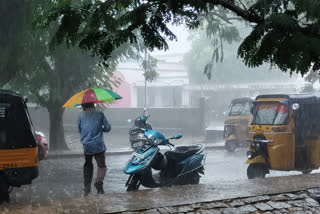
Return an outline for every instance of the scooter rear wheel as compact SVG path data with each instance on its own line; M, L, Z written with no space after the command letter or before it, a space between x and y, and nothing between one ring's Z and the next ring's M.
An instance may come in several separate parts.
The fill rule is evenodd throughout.
M128 184L128 186L126 190L127 191L133 191L138 190L141 183L140 180L141 176L139 175L133 175L131 179Z
M199 184L200 179L200 175L199 175L198 171L194 171L194 172L189 173L185 175L184 175L181 177L179 179L178 185L182 185L195 184Z
M190 183L188 184L199 184L200 180L200 176L198 172L198 171L193 172L195 173L191 173L190 179Z

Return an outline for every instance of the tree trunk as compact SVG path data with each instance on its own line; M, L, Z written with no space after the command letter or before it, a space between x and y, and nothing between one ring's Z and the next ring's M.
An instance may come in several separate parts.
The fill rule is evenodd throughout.
M52 106L52 107L47 110L49 110L50 124L50 135L49 139L50 145L50 150L68 150L68 147L65 140L64 130L63 123L63 117L64 109L61 108L61 106Z

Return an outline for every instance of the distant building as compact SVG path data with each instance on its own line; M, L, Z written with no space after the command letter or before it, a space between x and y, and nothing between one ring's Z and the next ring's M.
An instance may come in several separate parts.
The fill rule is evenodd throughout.
M122 96L122 99L116 101L110 104L109 103L105 105L107 105L111 108L130 108L131 106L131 89L130 85L126 80L126 79L122 73L118 71L117 71L113 73L113 81L118 81L120 85L118 87L114 87L113 90L113 91Z
M188 74L184 66L181 61L182 57L182 54L176 54L174 55L167 55L153 56L158 59L156 71L159 73L159 77L155 80L151 82L147 82L147 107L179 107L183 105L182 100L183 97L189 97L183 93L182 87L189 84L189 79ZM144 107L145 103L145 82L143 74L143 70L141 66L136 62L127 62L123 63L120 63L116 71L124 75L126 84L128 84L130 89L130 96L131 100L130 105L132 107ZM118 92L122 97L121 91Z

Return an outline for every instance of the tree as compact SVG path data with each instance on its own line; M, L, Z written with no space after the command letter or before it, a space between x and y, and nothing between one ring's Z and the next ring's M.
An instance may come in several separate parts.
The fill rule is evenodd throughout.
M195 28L199 26L199 14L209 13L218 5L232 12L245 21L249 22L253 28L252 32L247 36L238 49L238 54L248 66L255 67L267 62L277 66L283 71L296 72L303 75L311 69L318 72L320 67L320 52L318 48L320 44L319 22L320 14L320 2L312 0L303 1L299 0L248 0L244 2L229 0L200 0L196 1L184 0L164 0L160 1L150 0L87 1L76 1L66 0L57 2L56 6L39 18L38 26L45 27L57 20L61 21L59 27L51 44L56 45L64 42L68 45L77 45L82 49L90 51L94 55L101 56L103 60L108 59L113 49L128 41L135 42L137 38L137 30L142 37L146 46L152 50L153 48L164 49L168 48L166 38L173 40L177 38L168 27L169 23L178 24L184 23L190 28ZM215 14L216 19L220 18L219 14Z
M289 74L283 73L280 70L273 68L267 63L257 68L248 68L241 60L237 58L235 51L239 46L241 42L236 38L240 35L247 35L250 29L250 27L238 22L229 26L237 27L240 32L235 34L231 41L232 35L228 35L227 37L217 35L211 38L207 36L207 25L203 25L203 29L190 32L191 48L184 56L184 60L183 60L189 75L191 83L204 84L202 83L213 84L219 83L224 84L246 83L275 82L279 82L279 80L285 81L291 79ZM208 74L213 75L211 79L203 75L204 69ZM224 50L219 50L222 46ZM219 46L215 46L218 42ZM231 32L228 29L227 32Z
M0 88L4 86L7 82L14 78L15 74L20 68L19 62L17 63L16 59L22 57L22 53L20 52L20 48L23 43L24 39L23 33L25 30L24 26L25 18L26 4L24 0L11 0L9 1L0 1L0 46L1 50L0 55L0 71L1 75L0 82Z
M93 87L102 87L111 88L111 83L109 79L112 74L115 64L110 62L108 68L99 67L96 59L86 55L77 49L68 49L62 46L51 52L47 44L50 35L47 31L43 33L32 33L32 37L21 51L25 53L24 65L22 70L16 74L15 79L10 81L9 85L13 90L22 92L25 96L29 97L30 101L48 109L50 121L50 135L49 139L50 143L50 149L55 150L68 149L64 136L63 117L64 110L62 106L73 94L86 88ZM29 70L26 74L25 70Z
M24 22L24 39L20 44L18 52L24 57L14 58L15 62L19 65L19 69L15 70L14 77L6 81L6 87L19 92L28 97L31 102L36 103L48 109L50 120L50 148L53 150L67 149L64 135L63 120L64 109L62 109L62 105L75 93L83 89L91 87L102 87L111 88L111 85L116 86L120 83L117 80L112 82L110 79L118 61L122 57L133 53L128 53L130 46L125 44L120 48L113 51L112 56L108 60L108 68L103 64L99 66L97 58L91 57L85 54L79 49L69 49L63 45L53 50L49 48L49 42L56 28L55 24L43 31L35 31L32 27L33 14L41 13L45 8L50 7L50 1L42 1L31 1L26 4Z
M220 7L214 8L209 12L200 16L199 20L200 22L200 27L192 32L190 37L193 41L191 51L184 56L184 61L189 71L189 77L191 77L191 82L197 82L199 83L205 81L203 75L197 75L204 72L209 80L211 79L213 69L216 63L223 61L224 57L224 43L226 42L229 44L240 40L239 31L233 23L236 18L228 15L228 11ZM217 20L216 16L220 17ZM206 65L203 67L205 61Z
M30 101L46 108L49 112L50 124L50 149L55 150L68 149L65 140L63 122L63 116L64 110L62 106L73 94L87 88L98 87L110 88L120 84L119 80L114 80L110 79L119 61L128 57L138 60L143 59L139 51L144 49L141 41L132 45L127 42L112 51L109 58L102 62L95 56L91 57L78 48L67 48L64 44L54 48L50 48L50 41L57 29L58 21L54 23L48 28L39 30L32 28L32 23L35 15L42 14L53 6L54 2L47 0L34 0L26 2L24 22L24 39L21 43L19 51L23 57L15 58L15 61L19 64L19 68L15 72L15 78L7 81L7 87L15 91L19 91L30 99ZM156 75L152 73L147 76L152 80ZM151 71L154 71L154 62L151 67Z

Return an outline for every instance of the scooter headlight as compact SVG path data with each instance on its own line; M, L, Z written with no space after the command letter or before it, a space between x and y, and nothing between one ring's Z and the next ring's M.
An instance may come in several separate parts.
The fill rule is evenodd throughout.
M151 134L150 134L147 136L149 143L156 145L160 144L161 142L161 140L160 139L155 137Z

